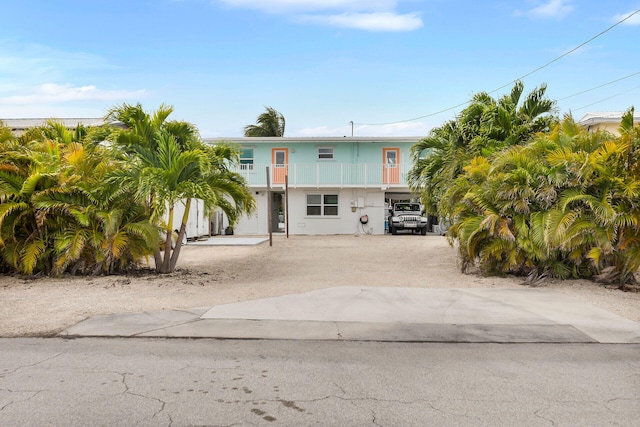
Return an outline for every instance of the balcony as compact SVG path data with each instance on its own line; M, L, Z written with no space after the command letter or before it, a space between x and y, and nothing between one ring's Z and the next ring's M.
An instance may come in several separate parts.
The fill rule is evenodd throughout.
M244 176L250 187L267 187L266 167L270 170L271 186L283 186L285 182L285 176L288 175L288 185L292 188L318 188L322 187L343 188L404 188L408 187L406 176L412 165L407 164L390 165L378 164L362 164L328 163L319 162L311 164L294 164L284 165L262 164L241 164L234 170Z

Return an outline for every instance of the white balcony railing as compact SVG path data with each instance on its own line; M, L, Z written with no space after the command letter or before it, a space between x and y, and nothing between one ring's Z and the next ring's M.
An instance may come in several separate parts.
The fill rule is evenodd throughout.
M292 164L286 165L260 164L242 164L235 171L241 174L247 181L250 186L266 186L267 182L266 175L266 168L269 167L271 184L275 186L284 185L284 176L288 174L288 183L290 187L377 187L385 188L400 187L408 187L406 176L411 165L405 164L394 165L374 164L360 164L326 163L319 162L311 164Z

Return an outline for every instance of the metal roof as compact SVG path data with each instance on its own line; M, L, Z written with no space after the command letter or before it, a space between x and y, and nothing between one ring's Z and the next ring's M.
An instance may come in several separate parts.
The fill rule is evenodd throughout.
M612 123L620 123L625 112L615 111L609 112L588 112L578 121L578 125L589 126L597 124ZM640 121L640 115L634 113L634 122Z

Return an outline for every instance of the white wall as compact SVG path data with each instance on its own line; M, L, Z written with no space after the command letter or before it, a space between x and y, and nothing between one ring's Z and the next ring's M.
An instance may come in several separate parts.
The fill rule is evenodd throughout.
M234 227L234 234L243 235L268 235L268 207L267 192L266 191L255 191L253 195L256 203L256 210L251 216L244 215L238 220ZM225 227L228 225L228 219L225 215L224 221Z
M354 234L359 233L384 234L384 191L371 189L289 189L289 233L303 235L342 234ZM233 233L240 235L249 235L253 234L264 235L268 234L267 192L254 193L258 212L251 217L243 216L238 222ZM316 217L306 215L306 194L338 194L338 216ZM360 218L363 214L368 216L369 222L365 225L360 224Z
M186 228L186 237L190 239L209 235L209 219L204 214L204 201L192 198L189 214L188 222ZM173 229L178 230L181 223L185 208L184 202L177 202L174 209ZM165 214L165 220L169 219L168 218L167 214Z

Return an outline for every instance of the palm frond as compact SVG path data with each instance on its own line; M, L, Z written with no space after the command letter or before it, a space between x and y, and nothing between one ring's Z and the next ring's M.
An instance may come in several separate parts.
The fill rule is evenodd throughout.
M22 273L27 274L32 274L38 262L45 251L46 245L46 241L43 239L37 239L27 243L24 248L20 257L20 268Z

